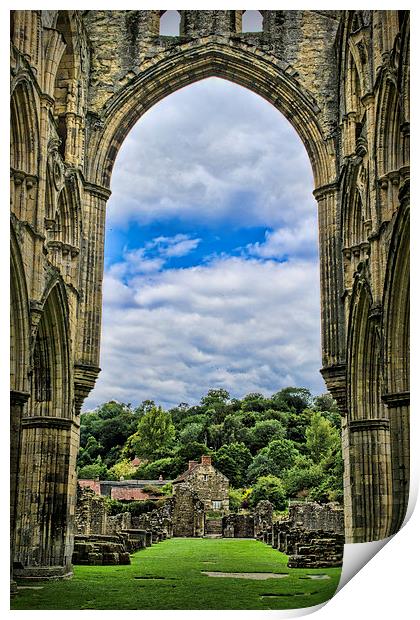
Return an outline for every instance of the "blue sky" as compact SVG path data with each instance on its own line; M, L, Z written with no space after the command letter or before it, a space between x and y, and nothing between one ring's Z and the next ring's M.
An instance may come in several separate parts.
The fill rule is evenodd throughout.
M313 182L308 157L295 131L275 108L250 91L218 78L210 78L183 89L160 101L140 119L123 144L114 167L106 225L104 302L100 377L84 408L88 409L110 399L136 404L149 397L164 406L196 402L210 387L224 387L236 398L255 390L268 395L288 385L307 386L316 394L324 391L320 368L319 284L316 204L312 195Z

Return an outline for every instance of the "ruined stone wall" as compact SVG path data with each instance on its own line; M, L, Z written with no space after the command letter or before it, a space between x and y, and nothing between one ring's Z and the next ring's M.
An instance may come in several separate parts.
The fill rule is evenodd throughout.
M334 532L340 534L344 534L344 514L342 506L332 503L322 505L312 502L297 504L290 506L288 517L295 527L300 527L307 531L320 530L327 532Z
M246 514L238 514L232 513L223 517L222 521L223 537L230 538L254 538L255 534L254 525L254 516Z
M173 519L175 502L175 498L169 498L162 507L144 514L137 516L131 518L131 527L141 529L154 531L162 536L169 538L173 536L174 527L173 526Z
M204 535L205 513L205 508L203 502L199 499L198 495L187 486L183 487L179 484L179 489L174 497L173 520L173 536L178 537L195 537Z
M242 33L240 11L181 11L182 30L179 37L159 37L159 11L35 11L12 11L11 22L11 492L12 557L21 567L20 576L63 576L71 573L76 487L75 465L79 438L79 415L82 402L94 385L99 369L105 213L114 161L129 130L151 106L181 87L211 76L228 79L261 95L289 120L304 143L313 169L315 198L318 202L321 288L322 374L342 413L346 536L349 543L380 539L397 531L404 518L409 492L409 152L409 11L263 11L263 33Z
M257 505L254 510L253 517L254 515L254 534L256 538L259 538L264 531L271 528L273 520L273 505L267 500L261 500Z
M288 567L293 568L321 568L341 566L344 548L344 520L342 507L336 504L319 505L313 502L302 504L297 504L290 507L288 517L273 523L264 529L261 529L258 536L263 542L288 555Z

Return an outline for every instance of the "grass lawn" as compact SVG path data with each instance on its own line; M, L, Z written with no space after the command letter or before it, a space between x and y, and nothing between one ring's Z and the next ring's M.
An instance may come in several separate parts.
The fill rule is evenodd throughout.
M42 586L42 589L20 589L11 604L11 609L140 609L286 609L312 606L324 602L333 596L339 581L341 569L287 569L287 556L258 541L247 539L194 539L174 538L132 554L130 566L75 566L73 579L46 582L22 583L17 585ZM287 577L264 580L212 577L205 575L202 571L287 573ZM329 579L312 580L307 576L318 574L329 575Z

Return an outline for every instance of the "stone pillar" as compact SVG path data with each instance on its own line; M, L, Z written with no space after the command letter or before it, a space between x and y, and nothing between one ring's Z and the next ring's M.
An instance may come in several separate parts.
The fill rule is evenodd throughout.
M321 325L322 360L323 369L342 365L345 359L344 346L345 341L344 332L344 322L343 305L340 299L342 288L342 263L340 233L337 211L337 206L339 198L338 188L336 184L332 184L315 189L314 195L318 203L319 223L319 249L320 261Z
M345 531L347 543L356 543L383 539L390 534L393 494L392 483L391 444L389 420L381 418L351 420L348 429L349 452L348 473L349 479L346 483L345 508Z
M63 577L71 574L71 563L73 540L73 527L76 485L75 466L77 451L77 439L79 428L71 419L51 416L33 416L22 418L21 447L19 474L26 485L20 485L18 492L18 514L16 525L15 575L21 577Z
M409 392L399 392L401 393L383 395L382 399L388 410L390 428L392 463L392 485L393 491L392 512L391 533L397 532L400 528L404 520L409 497L410 453L409 420Z
M84 229L84 246L81 253L81 280L80 287L84 294L80 302L79 314L80 320L78 329L75 370L75 391L76 407L79 412L84 399L93 387L100 371L99 362L102 311L102 284L104 265L104 247L106 203L110 195L110 190L93 184L86 183L84 187L83 213Z
M30 395L28 392L24 392L12 390L10 393L10 506L11 510L10 515L10 537L11 547L10 562L11 584L11 592L16 594L17 588L13 576L13 561L15 554L15 534L17 506L17 494L19 475L20 439L21 431L21 423L26 403Z

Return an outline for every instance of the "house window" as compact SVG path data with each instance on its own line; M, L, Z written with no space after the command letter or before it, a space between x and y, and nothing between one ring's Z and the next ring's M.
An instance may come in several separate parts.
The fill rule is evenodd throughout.
M212 507L214 510L218 510L221 509L222 505L222 501L220 500L213 500L212 503Z
M208 474L203 474L203 481L208 481Z

